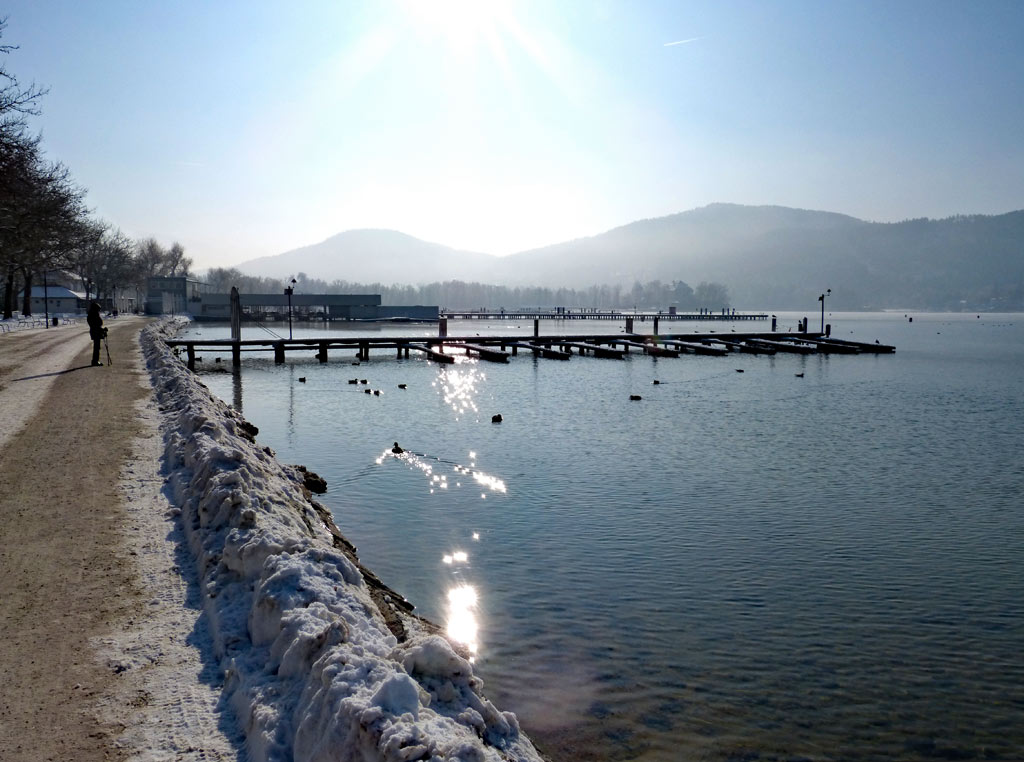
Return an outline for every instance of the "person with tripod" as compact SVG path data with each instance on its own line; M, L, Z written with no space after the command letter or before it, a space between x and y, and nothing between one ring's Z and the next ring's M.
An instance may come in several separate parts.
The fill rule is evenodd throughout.
M90 335L93 342L92 366L103 366L99 359L100 355L101 343L104 337L105 331L102 318L100 312L100 304L94 300L90 305L87 312L87 324L89 325Z

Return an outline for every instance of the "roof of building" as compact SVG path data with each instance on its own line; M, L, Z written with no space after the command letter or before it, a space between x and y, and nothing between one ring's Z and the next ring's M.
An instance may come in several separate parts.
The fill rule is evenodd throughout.
M31 297L41 299L45 298L52 299L64 298L66 299L75 298L84 300L85 294L75 292L63 286L53 285L44 286L38 285L33 285L31 289ZM23 297L24 291L18 296Z

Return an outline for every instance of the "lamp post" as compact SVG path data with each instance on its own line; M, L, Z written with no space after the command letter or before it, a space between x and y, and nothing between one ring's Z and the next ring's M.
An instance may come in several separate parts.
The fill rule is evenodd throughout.
M284 292L288 299L289 332L289 339L292 340L292 295L296 281L293 277L291 281L291 286L285 288Z
M48 282L47 280L48 270L43 270L44 288L44 306L45 326L48 330L50 323L48 312Z
M825 299L827 295L830 295L832 289L828 288L826 292L819 296L819 300L821 303L821 332L823 335L825 330L824 325L824 309Z

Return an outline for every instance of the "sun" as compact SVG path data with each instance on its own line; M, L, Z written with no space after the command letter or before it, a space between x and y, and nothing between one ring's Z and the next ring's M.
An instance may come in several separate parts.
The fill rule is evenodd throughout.
M469 53L481 45L491 47L500 36L503 29L507 27L512 16L511 2L507 0L405 0L403 6L408 12L411 21L419 31L432 38L442 40L447 48L454 52Z

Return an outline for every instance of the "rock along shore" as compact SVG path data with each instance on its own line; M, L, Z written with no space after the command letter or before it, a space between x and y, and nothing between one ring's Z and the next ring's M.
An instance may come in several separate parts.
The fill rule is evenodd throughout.
M197 569L215 655L224 674L223 691L241 725L250 761L322 762L348 760L522 760L542 760L512 713L498 711L484 696L470 664L431 624L413 615L409 605L360 565L353 548L334 525L327 510L313 500L299 469L279 463L270 448L260 446L242 416L214 397L163 343L181 324L166 320L143 329L140 340L161 413L168 493Z

